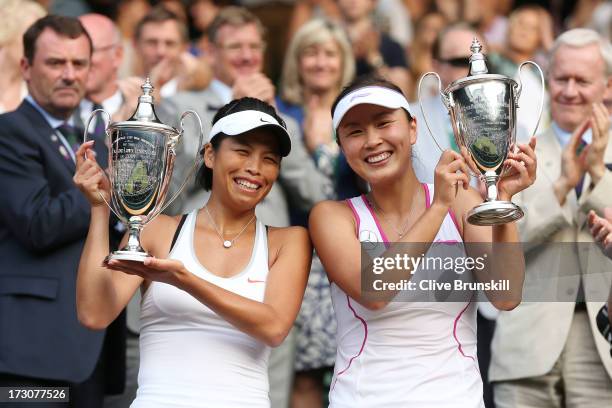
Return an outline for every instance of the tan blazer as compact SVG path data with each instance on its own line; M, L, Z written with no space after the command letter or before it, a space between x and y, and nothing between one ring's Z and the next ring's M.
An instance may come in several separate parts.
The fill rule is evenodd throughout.
M537 177L534 184L513 199L525 212L525 216L518 224L521 240L524 244L527 281L535 276L542 276L546 279L540 287L541 294L525 291L522 297L526 300L547 299L546 302L523 302L514 311L500 313L492 345L492 357L489 375L491 381L498 381L540 376L550 371L560 355L567 339L576 303L571 301L578 292L582 280L593 338L605 369L612 379L612 359L610 355L610 346L596 328L595 316L607 297L611 284L612 262L604 256L596 245L575 244L593 242L587 223L587 213L592 209L601 214L605 206L612 206L612 172L608 171L596 186L590 190L590 177L586 174L580 199L571 190L564 205L560 206L554 194L553 183L561 174L561 157L562 149L553 131L551 128L538 137L536 155L538 160ZM612 141L607 148L604 159L606 163L612 163ZM555 276L559 270L576 272ZM565 242L563 249L549 244ZM566 296L563 302L551 302L560 296Z

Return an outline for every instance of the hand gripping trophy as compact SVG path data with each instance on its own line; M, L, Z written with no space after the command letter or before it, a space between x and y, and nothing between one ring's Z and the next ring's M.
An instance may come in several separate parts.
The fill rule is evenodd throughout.
M143 93L139 98L138 105L132 117L126 121L110 123L110 115L102 109L93 110L85 128L85 142L87 138L87 131L92 120L98 113L104 113L108 118L108 126L105 131L107 144L110 148L108 163L108 176L111 188L109 202L101 195L102 199L111 210L127 227L129 231L127 246L108 255L107 260L129 260L142 262L149 255L140 245L140 233L143 227L163 211L181 192L192 175L201 164L202 160L200 154L195 158L193 166L178 189L170 199L166 201L176 155L175 146L184 138L183 119L191 113L195 118L200 128L198 153L202 149L203 132L200 117L193 111L185 111L180 118L180 131L164 124L159 120L155 112L152 93L153 88L148 77L142 87Z
M419 105L427 128L437 146L442 150L431 130L421 103L421 86L425 78L430 75L436 76L438 81L438 91L450 115L455 139L457 146L466 148L471 159L471 169L485 182L487 194L485 201L468 212L468 222L477 225L493 225L507 223L521 218L524 214L520 207L509 201L501 201L497 199L497 182L507 169L503 164L510 149L515 149L516 133L516 111L522 88L522 83L503 75L489 74L484 56L481 52L482 46L475 37L470 48L472 53L469 60L470 68L468 76L454 81L442 92L441 87L441 80L437 73L429 72L423 75L419 83L418 92ZM523 66L530 64L538 70L542 84L541 101L536 125L532 136L536 133L540 121L544 96L544 79L540 67L532 61L525 61L518 68L519 79Z

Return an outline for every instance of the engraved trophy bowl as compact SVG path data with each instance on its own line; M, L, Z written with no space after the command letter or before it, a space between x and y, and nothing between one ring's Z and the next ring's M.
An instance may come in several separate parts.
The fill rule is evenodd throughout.
M108 201L100 192L101 197L114 214L126 225L129 234L127 244L122 248L108 255L107 260L126 260L143 262L146 257L150 256L140 244L140 233L144 226L150 222L178 197L190 178L201 164L202 157L197 155L193 165L185 179L171 198L167 199L176 156L175 147L184 138L183 119L190 114L194 116L200 128L198 153L202 149L203 132L200 118L194 111L187 111L181 115L179 130L160 122L155 112L152 93L153 88L148 77L142 86L143 94L139 97L138 106L132 117L125 121L110 123L110 115L101 108L93 111L87 123L84 140L87 141L87 131L92 120L98 113L103 113L107 116L109 125L105 129L107 144L110 148L108 163L108 177L110 184L110 197Z
M477 225L496 225L511 222L521 218L524 214L520 207L511 202L497 199L497 183L509 168L504 164L509 151L515 151L517 114L518 102L522 88L520 76L524 65L533 65L539 73L542 84L541 100L537 122L532 136L536 133L540 121L544 97L544 79L540 67L532 61L523 62L518 68L519 82L504 75L489 74L480 42L475 37L471 45L470 70L468 76L454 81L442 92L440 78L436 72L428 72L421 77L418 88L419 105L427 128L437 146L442 150L431 130L421 102L421 87L424 79L430 75L436 76L438 81L438 91L449 113L455 139L457 146L466 148L470 157L469 164L471 170L485 183L487 195L484 202L470 210L467 218L470 223Z

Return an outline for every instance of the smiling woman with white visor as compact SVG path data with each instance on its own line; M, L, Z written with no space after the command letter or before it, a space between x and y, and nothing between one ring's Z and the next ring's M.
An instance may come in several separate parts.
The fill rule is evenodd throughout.
M425 253L433 242L518 242L518 233L514 223L491 227L479 227L466 223L465 214L483 199L469 185L469 172L464 155L448 150L443 153L435 170L434 184L421 184L416 177L412 165L412 149L416 141L416 121L405 97L399 88L384 79L373 77L362 78L356 80L340 93L332 108L333 124L339 144L351 168L368 183L371 189L369 193L342 202L328 201L318 204L311 212L309 225L312 241L328 274L338 327L338 347L334 374L330 391L330 408L373 407L468 408L483 407L481 379L476 358L476 304L469 298L464 302L414 302L398 300L399 292L389 291L381 298L369 297L362 289L362 243L380 243L384 257L402 252L398 243L414 243L418 245L402 246L413 258ZM507 162L511 169L498 185L500 197L508 199L534 182L536 165L533 145L519 145L519 153L510 153ZM521 288L524 272L520 259L506 277ZM413 275L406 273L405 280L423 279L425 271L416 268ZM498 308L512 309L518 301L493 301Z
M90 141L77 151L78 160L75 181L92 205L92 219L78 274L78 310L81 321L93 329L104 328L113 321L139 287L143 292L141 319L139 389L132 408L191 407L270 407L267 367L270 347L279 346L292 326L300 306L310 266L311 248L306 230L300 227L268 228L256 218L255 207L267 195L278 176L281 160L291 150L290 140L283 121L269 104L253 98L243 98L231 102L220 109L215 116L209 139L203 150L204 164L198 175L198 182L211 193L208 202L200 209L180 217L159 216L142 231L142 244L153 257L142 263L123 261L102 262L109 251L108 234L109 211L99 196L100 192L108 197L108 186L92 154Z

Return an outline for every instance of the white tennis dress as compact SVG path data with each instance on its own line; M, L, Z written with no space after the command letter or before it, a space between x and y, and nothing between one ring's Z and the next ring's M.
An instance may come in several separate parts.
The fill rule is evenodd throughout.
M137 396L130 408L207 407L239 408L248 407L269 407L268 362L270 347L237 329L206 306L187 293L171 285L153 281L143 297L141 314L142 328L140 334L140 365ZM181 260L187 269L199 277L227 290L256 301L263 302L268 272L268 250L266 228L259 220L256 224L256 236L250 261L244 270L231 278L222 278L207 271L196 258L193 245L193 239L197 210L187 216L168 258Z
M482 383L476 356L476 304L470 301L462 302L391 302L381 310L373 311L364 308L340 289L336 284L331 284L332 298L338 325L337 339L338 347L334 372L330 392L330 407L339 408L386 407L433 408L475 408L484 407L482 399ZM360 241L387 242L386 236L364 195L348 200L358 225ZM453 215L450 211L445 218L435 238L437 242L463 242ZM428 206L433 185L424 185ZM411 280L423 279L423 271L418 270Z

